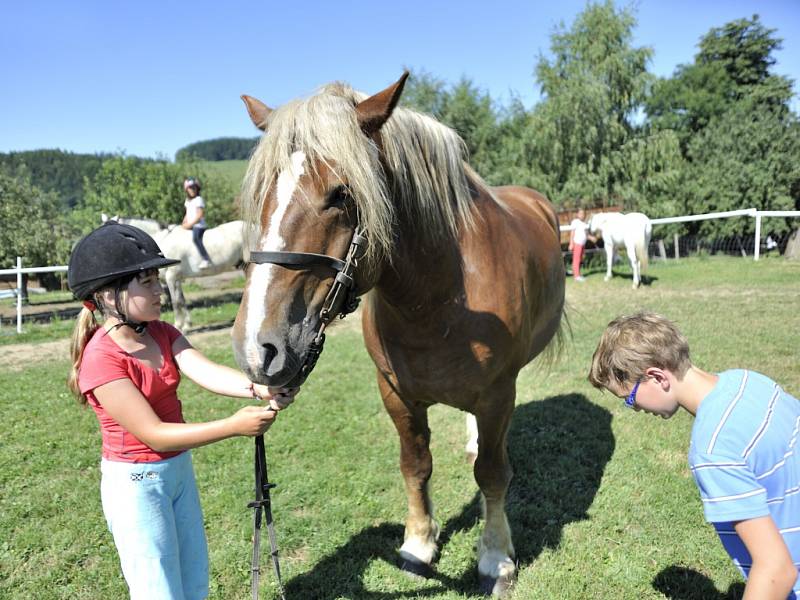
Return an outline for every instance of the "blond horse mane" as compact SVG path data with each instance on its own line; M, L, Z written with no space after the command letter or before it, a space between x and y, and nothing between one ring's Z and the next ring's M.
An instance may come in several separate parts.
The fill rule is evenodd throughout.
M415 235L430 241L446 236L457 239L459 225L473 226L473 218L470 186L484 189L489 196L495 198L484 182L466 163L466 148L462 139L452 130L430 117L408 109L396 108L381 130L384 160L393 177L388 182L380 163L378 147L364 135L358 123L355 105L368 97L343 83L330 83L308 98L291 101L272 112L267 122L266 131L254 151L243 182L242 207L245 222L255 224L255 229L246 233L259 235L264 198L280 172L290 167L290 157L294 151L303 151L307 158L306 166L325 165L347 187L355 202L361 226L367 230L370 242L367 258L372 262L384 259L390 260L398 213L410 216L415 225Z

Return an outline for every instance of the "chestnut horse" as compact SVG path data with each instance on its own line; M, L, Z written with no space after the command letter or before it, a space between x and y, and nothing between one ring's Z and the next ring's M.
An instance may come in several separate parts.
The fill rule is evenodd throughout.
M265 132L251 158L243 186L242 202L253 252L242 301L233 330L233 348L238 365L254 380L272 386L296 387L303 382L314 361L327 306L323 307L334 282L352 275L354 295L368 292L362 318L366 347L376 366L381 398L400 436L400 465L409 501L404 540L400 552L404 568L426 574L436 555L439 530L428 489L432 468L427 410L438 402L466 411L473 436L467 446L472 455L474 475L483 496L485 522L478 546L478 565L482 587L501 595L514 580L516 567L505 502L511 476L506 440L515 402L515 384L519 370L560 337L565 275L560 249L558 224L551 204L540 193L521 187L489 187L465 162L465 145L455 132L427 116L397 106L407 73L396 83L370 98L340 83L329 84L314 95L273 110L254 98L243 96L253 123ZM362 232L367 241L365 254L348 255ZM330 257L345 258L355 266L353 274ZM281 257L300 257L306 263L301 266Z

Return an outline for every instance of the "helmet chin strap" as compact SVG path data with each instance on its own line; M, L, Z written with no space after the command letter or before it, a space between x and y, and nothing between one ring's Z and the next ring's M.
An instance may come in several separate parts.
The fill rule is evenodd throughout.
M112 326L111 329L112 331L123 326L127 326L134 330L137 334L141 335L146 329L149 322L142 322L138 323L131 321L126 320Z
M112 331L123 326L127 326L134 330L136 334L141 335L146 329L149 322L137 322L130 320L120 307L119 300L120 293L124 284L123 282L118 282L115 291L115 312L110 315L116 317L120 322L111 327L110 331Z

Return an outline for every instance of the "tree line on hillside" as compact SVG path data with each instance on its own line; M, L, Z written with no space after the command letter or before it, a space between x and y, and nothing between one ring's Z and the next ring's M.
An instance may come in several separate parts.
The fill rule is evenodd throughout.
M704 34L693 62L678 67L670 77L657 78L647 70L653 50L632 45L636 19L631 9L617 9L611 1L587 5L571 25L553 32L549 56L538 57L534 75L543 99L529 109L517 98L502 106L468 77L451 85L427 72L412 73L401 103L430 114L457 130L465 140L472 166L491 184L523 184L542 191L560 208L622 206L627 210L640 210L653 218L755 207L762 210L794 210L800 208L800 123L790 108L792 81L774 72L776 53L782 41L755 16L731 21ZM0 155L0 265L8 266L21 251L28 264L64 264L73 241L99 223L100 213L149 217L165 222L179 222L183 209L183 177L200 176L211 225L238 217L238 183L209 170L201 160L248 157L255 139L224 138L195 143L179 150L176 163L118 155L81 155L48 150ZM729 219L660 227L658 234L677 232L716 237L752 235L753 219ZM767 232L781 234L790 227L789 220L770 219Z
M259 139L258 137L248 138L223 137L214 139L196 142L179 149L176 153L176 161L204 160L209 161L238 160L245 160L249 158L252 151Z

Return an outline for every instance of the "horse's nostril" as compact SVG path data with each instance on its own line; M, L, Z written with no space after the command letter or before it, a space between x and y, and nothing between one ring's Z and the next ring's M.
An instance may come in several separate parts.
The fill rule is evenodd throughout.
M278 352L276 346L270 343L264 343L263 347L265 351L264 357L263 368L264 372L268 372L269 367L273 360L276 356Z

